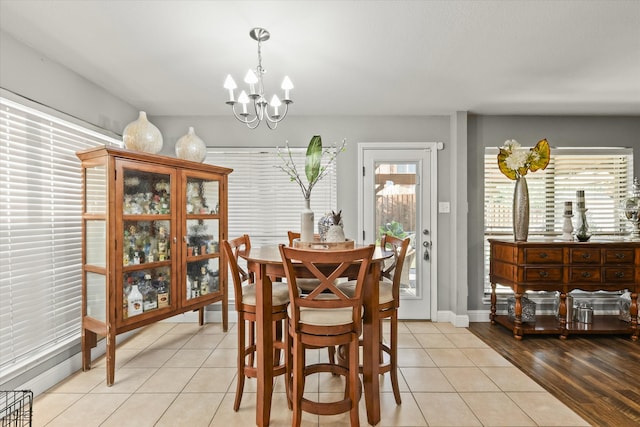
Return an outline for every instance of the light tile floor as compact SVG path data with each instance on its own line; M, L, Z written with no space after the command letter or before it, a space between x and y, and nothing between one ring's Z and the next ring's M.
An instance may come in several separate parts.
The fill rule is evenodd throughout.
M255 425L255 380L247 380L240 411L235 413L232 408L235 392L236 371L235 367L236 345L235 324L224 334L220 324L208 324L202 327L195 324L161 322L147 327L119 346L116 352L115 384L110 388L105 385L105 358L94 361L92 371L75 373L34 400L33 426L115 426L119 427L168 426L202 426L245 427ZM447 323L403 321L400 325L399 353L401 405L396 405L387 374L381 378L381 426L589 426L585 421L464 328L456 328ZM341 395L341 379L329 376L320 376L307 382L306 388L312 398L337 400ZM287 407L283 384L280 378L274 391L271 421L271 426L291 426L291 413ZM348 415L318 416L303 414L303 426L349 426ZM312 350L308 358L326 358L326 351ZM362 425L367 425L363 398L360 403L360 418Z

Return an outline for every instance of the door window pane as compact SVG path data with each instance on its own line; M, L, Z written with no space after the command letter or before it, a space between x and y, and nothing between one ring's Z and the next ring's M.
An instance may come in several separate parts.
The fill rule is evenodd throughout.
M388 234L400 238L411 238L411 243L407 252L403 269L400 288L401 296L416 296L415 254L416 200L417 164L402 162L375 162L375 210L376 244L379 244L383 234Z

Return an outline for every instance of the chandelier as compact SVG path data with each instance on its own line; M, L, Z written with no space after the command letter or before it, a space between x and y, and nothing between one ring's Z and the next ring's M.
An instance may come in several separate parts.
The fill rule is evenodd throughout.
M245 83L249 84L249 93L242 90L236 102L234 95L234 89L238 88L232 76L228 75L224 83L224 88L229 91L229 100L225 103L231 106L233 113L237 120L245 124L251 129L257 128L262 121L266 121L267 126L271 129L275 129L278 123L284 119L288 111L288 106L293 102L290 98L290 91L294 87L288 76L285 76L281 87L284 91L284 99L281 101L275 93L268 103L264 93L263 76L266 72L262 66L261 46L261 42L268 40L271 34L265 29L261 28L253 28L250 32L250 37L258 42L258 64L255 70L249 69L244 79ZM236 111L236 104L241 104L241 112ZM253 109L247 104L253 103ZM271 114L269 110L270 106L272 110Z

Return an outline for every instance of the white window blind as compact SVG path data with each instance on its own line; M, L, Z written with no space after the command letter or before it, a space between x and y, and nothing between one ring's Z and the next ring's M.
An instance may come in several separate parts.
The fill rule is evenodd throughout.
M278 158L276 149L209 148L205 162L231 168L233 172L229 177L228 205L229 221L229 238L236 238L246 233L250 235L253 246L258 246L288 242L287 230L300 231L300 213L304 205L304 199L300 188L296 182L292 182L287 174L278 168L282 161ZM314 212L317 232L317 221L326 213L336 209L337 201L337 184L335 163L329 169L329 173L314 186L311 195L311 208ZM291 148L294 161L305 183L304 170L306 148Z
M623 199L629 196L633 173L633 150L629 148L552 148L550 162L547 168L526 175L530 200L530 216L529 237L562 236L564 201L573 201L574 228L577 224L576 211L576 190L585 190L588 223L594 235L622 236L630 232L629 224L622 216L620 208ZM497 164L498 149L486 147L484 163L484 235L485 292L490 292L489 273L489 238L509 238L513 236L512 219L512 207L515 182L504 176L500 171Z
M75 151L99 145L112 144L121 145L120 141L0 97L0 371L0 384L27 370L32 364L69 345L71 341L80 338L81 310L81 170Z

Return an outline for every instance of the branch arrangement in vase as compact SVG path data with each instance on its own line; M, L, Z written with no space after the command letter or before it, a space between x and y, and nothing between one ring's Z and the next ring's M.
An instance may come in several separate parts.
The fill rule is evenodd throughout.
M278 157L282 160L283 164L277 167L287 174L292 182L297 182L300 187L305 200L309 200L313 187L329 172L329 168L336 160L339 153L346 150L346 139L343 139L341 146L338 149L335 144L328 148L323 149L322 144L322 140L320 135L314 135L309 142L306 153L305 162L305 175L307 179L307 183L304 182L293 159L291 150L287 141L285 144L286 154L278 146L277 151ZM323 163L323 158L327 159Z

